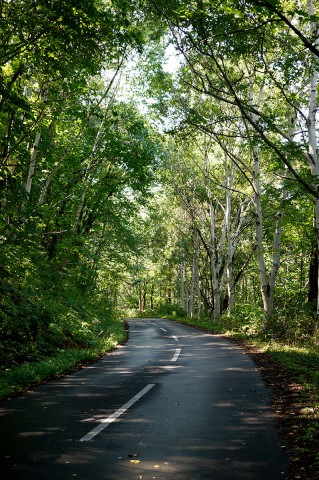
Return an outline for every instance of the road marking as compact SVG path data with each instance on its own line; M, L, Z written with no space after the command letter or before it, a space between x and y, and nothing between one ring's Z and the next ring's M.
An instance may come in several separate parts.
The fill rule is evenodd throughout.
M173 362L177 361L178 358L181 352L181 348L177 348L175 351L174 355L171 360Z
M172 338L177 342L179 342L178 338L176 336L172 335Z
M86 441L90 441L99 433L113 422L120 416L124 413L135 403L143 396L155 386L155 384L149 384L144 388L119 409L114 412L113 414L106 418L93 429L79 440L80 442Z
M162 331L167 332L167 330L163 328L160 328Z

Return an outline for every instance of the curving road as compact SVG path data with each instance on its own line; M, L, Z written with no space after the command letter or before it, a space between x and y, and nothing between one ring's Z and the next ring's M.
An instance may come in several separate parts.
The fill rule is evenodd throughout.
M131 319L128 342L96 363L60 380L36 388L23 396L0 402L0 471L2 480L63 480L67 479L86 480L205 480L284 480L287 463L274 423L274 417L268 399L271 392L265 387L253 363L239 348L222 338L162 319Z

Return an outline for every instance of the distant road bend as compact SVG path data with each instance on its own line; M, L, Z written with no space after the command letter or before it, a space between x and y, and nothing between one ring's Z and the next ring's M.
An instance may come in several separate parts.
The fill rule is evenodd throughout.
M274 422L274 415L268 399L271 392L265 387L253 363L242 350L226 340L167 320L157 319L129 319L129 341L97 362L71 375L38 387L24 395L0 403L0 444L1 480L138 480L284 480L287 462Z

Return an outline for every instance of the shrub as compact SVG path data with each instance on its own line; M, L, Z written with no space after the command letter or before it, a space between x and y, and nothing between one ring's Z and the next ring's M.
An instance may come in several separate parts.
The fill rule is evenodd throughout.
M221 317L218 322L218 326L222 332L231 331L242 333L249 336L254 336L259 334L263 330L264 324L264 311L260 307L247 304L237 304L230 315L225 312Z

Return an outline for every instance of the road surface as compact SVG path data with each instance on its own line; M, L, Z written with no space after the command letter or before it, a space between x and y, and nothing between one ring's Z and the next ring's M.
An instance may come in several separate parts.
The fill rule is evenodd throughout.
M0 402L0 446L1 480L103 480L277 480L285 478L287 462L274 422L274 415L269 404L270 391L265 387L252 361L240 349L221 337L207 334L192 328L161 319L130 319L128 342L97 362L61 379L35 388L23 396Z

